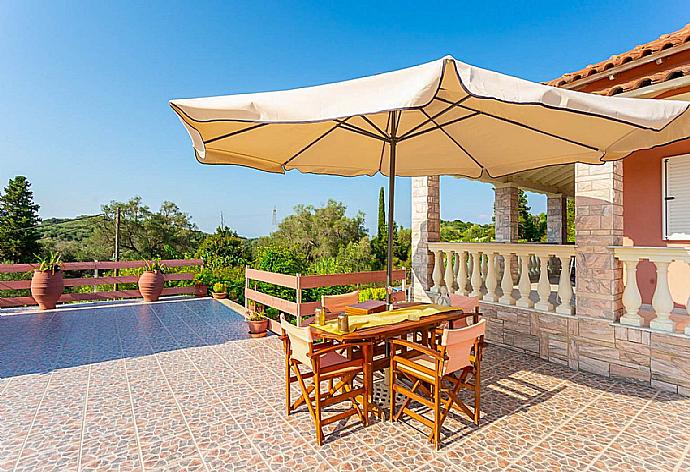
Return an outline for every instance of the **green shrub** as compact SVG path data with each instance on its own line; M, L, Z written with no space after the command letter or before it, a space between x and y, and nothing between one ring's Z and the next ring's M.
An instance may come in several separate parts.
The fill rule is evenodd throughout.
M385 288L381 287L366 287L368 288L361 289L359 293L359 301L378 300L384 301L386 298L386 292Z
M214 293L226 293L228 288L227 287L224 283L220 282L216 282L213 286L213 289L212 289Z

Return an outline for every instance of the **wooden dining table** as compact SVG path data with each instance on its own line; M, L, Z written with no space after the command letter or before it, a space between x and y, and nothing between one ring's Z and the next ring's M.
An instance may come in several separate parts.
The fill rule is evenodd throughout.
M372 401L373 372L389 369L391 353L388 341L393 338L399 338L406 337L411 334L418 336L421 343L429 347L433 345L435 338L435 329L446 322L451 329L454 322L474 315L474 313L466 313L461 309L457 309L422 317L417 320L407 320L395 323L368 328L359 329L346 333L334 333L320 329L316 325L311 327L314 336L335 343L342 344L345 349L349 343L362 342L370 342L373 348L367 351L371 354L368 363L372 367L368 368L369 378L364 380L368 383L369 401L374 411L382 412ZM412 306L423 305L425 303L413 303L407 302L399 306L399 308L408 308ZM383 349L376 352L376 346L383 344ZM364 355L361 353L349 353L353 356Z

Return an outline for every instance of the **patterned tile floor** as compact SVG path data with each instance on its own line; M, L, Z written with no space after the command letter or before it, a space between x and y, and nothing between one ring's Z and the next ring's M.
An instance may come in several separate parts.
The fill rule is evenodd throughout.
M286 418L283 413L283 357L278 338L248 339L240 316L217 301L205 299L81 309L0 317L0 471L76 470L478 470L550 471L561 470L633 470L690 471L690 399L578 372L500 348L489 347L484 362L482 425L477 428L458 416L450 416L444 427L444 448L433 452L414 423L375 423L364 429L353 421L333 430L322 448L315 445L312 425L306 409Z

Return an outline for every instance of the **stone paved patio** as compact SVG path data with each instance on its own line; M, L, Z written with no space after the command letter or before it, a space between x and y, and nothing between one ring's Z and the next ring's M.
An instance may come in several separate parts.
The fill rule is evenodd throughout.
M81 309L0 317L0 470L316 470L617 470L690 471L690 399L578 372L503 349L489 347L484 362L482 424L478 429L457 415L446 420L443 450L434 452L414 424L378 422L364 429L355 423L338 426L321 449L315 445L312 425L306 409L286 419L283 412L283 357L278 338L248 339L240 316L219 302L206 299Z

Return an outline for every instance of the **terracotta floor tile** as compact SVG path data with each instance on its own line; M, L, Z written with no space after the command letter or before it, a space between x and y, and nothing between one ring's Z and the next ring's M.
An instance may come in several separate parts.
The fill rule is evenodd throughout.
M478 427L462 414L451 412L442 428L442 449L436 452L427 439L428 430L407 417L396 423L374 420L366 429L356 418L326 427L326 444L317 447L313 422L305 406L287 417L284 412L284 363L281 341L275 336L250 340L243 318L220 303L209 299L147 303L0 317L0 470L63 470L125 470L157 470L266 471L270 470L417 471L520 471L593 470L690 470L690 461L686 449L690 436L687 420L690 400L632 383L622 382L568 369L525 354L490 345L485 351L482 373L481 423ZM300 394L298 386L292 386L293 402ZM461 399L472 400L471 392L462 392Z

